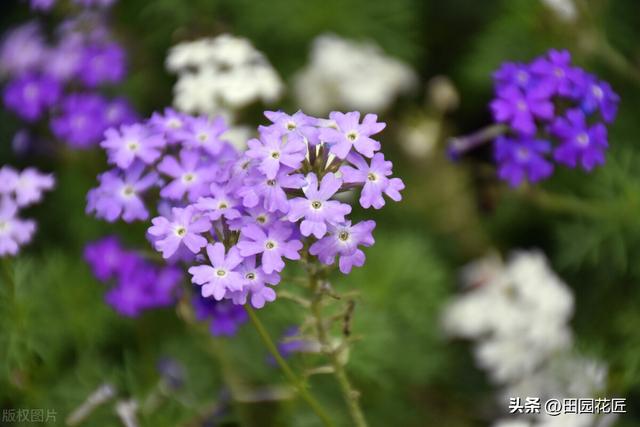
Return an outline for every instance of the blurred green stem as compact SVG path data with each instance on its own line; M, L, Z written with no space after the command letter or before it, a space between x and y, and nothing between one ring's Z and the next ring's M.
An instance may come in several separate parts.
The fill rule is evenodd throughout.
M303 381L296 375L280 353L277 347L266 329L255 312L249 304L245 304L245 308L251 320L264 344L275 359L287 378L296 389L300 395L318 416L325 426L334 426L333 422L317 400L311 395Z
M340 353L337 348L332 345L327 329L327 321L323 318L322 311L322 299L326 293L321 287L320 279L315 270L309 270L309 287L312 293L312 297L310 310L315 322L317 337L323 352L329 359L333 369L333 373L338 382L350 415L355 426L360 427L366 427L367 423L359 403L360 393L354 389L348 377L343 363L340 359Z
M1 260L2 262L2 267L0 270L2 271L2 275L7 284L8 290L8 301L13 302L15 294L15 281L12 266L11 260L9 258L5 258Z

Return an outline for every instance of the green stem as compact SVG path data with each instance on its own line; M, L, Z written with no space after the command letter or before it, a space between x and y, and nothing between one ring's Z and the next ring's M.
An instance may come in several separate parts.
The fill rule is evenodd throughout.
M300 395L307 403L320 419L325 426L334 426L333 422L319 403L310 393L301 379L296 375L280 353L277 347L264 326L253 309L246 303L245 308L251 320L264 344L275 359L287 378L296 389Z
M15 283L10 259L6 258L1 260L2 262L2 274L4 278L7 283L8 289L8 298L10 302L13 302L15 294Z
M319 281L317 275L312 272L309 273L310 285L310 289L313 295L310 310L314 319L316 327L317 337L321 345L323 353L329 358L335 376L339 384L342 394L350 415L355 426L360 427L367 427L367 422L359 403L360 393L354 389L349 379L343 364L340 359L339 353L331 344L326 326L326 322L322 315L321 305L324 292L319 287Z

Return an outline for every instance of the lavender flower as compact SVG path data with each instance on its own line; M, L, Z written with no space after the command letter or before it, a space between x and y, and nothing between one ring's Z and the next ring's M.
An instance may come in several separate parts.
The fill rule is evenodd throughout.
M242 239L237 246L242 256L246 257L259 254L262 254L262 268L265 273L269 274L275 271L279 272L283 270L285 265L283 258L294 260L300 259L299 252L303 245L300 240L292 238L293 228L283 223L277 223L270 229L266 231L255 225L249 225L242 229Z
M18 207L13 201L7 198L4 198L0 200L0 257L8 255L16 255L20 247L30 241L35 231L36 225L34 221L30 220L22 220L17 217Z
M100 145L107 150L110 162L123 169L128 168L137 158L147 164L152 163L160 157L160 150L165 143L164 139L158 135L149 133L147 128L138 124L124 125L118 131L112 128L107 130L105 134L105 139Z
M141 164L136 164L128 172L110 171L99 176L100 186L90 191L87 196L87 213L95 212L97 217L104 219L109 222L113 222L120 217L126 222L131 222L137 220L144 220L148 218L149 213L145 206L141 196L146 190L157 184L158 175L153 171L143 176L144 168Z
M217 243L207 245L206 250L211 265L201 265L192 267L188 270L192 277L192 282L202 286L202 296L205 297L213 296L215 300L221 300L228 291L237 291L242 289L243 277L236 269L243 260L236 247L232 247L225 256L225 248L222 243L216 242Z
M514 130L525 135L533 135L536 130L536 126L535 119L549 120L553 117L554 109L553 103L549 99L554 88L550 85L542 85L525 92L515 87L510 86L498 91L498 98L491 102L491 109L495 120L498 122L508 123Z
M187 148L196 149L201 149L213 156L217 155L223 150L223 144L220 137L227 129L223 119L219 118L212 120L207 117L200 117L196 118L189 118L185 129L179 132L179 136Z
M115 277L122 267L127 254L123 249L118 238L110 236L100 240L86 245L84 251L84 258L91 268L92 272L97 279L104 282Z
M322 263L329 265L333 264L336 256L339 256L339 268L342 273L347 274L350 272L353 266L363 266L365 259L364 252L358 248L359 245L366 246L371 246L374 242L372 232L375 227L375 221L362 221L352 226L350 222L340 225L330 227L328 235L311 245L309 253L318 257Z
M398 178L388 178L392 173L392 163L385 160L383 153L376 153L371 160L371 165L367 164L366 160L357 154L353 153L347 158L352 165L343 165L340 169L345 183L355 183L363 185L360 199L360 203L363 208L368 208L372 206L376 209L379 209L385 205L383 193L395 201L401 201L400 191L404 189L404 183Z
M0 46L0 74L11 75L16 75L36 69L40 64L45 53L46 48L40 26L35 22L30 22L21 26L11 30L5 35Z
M263 132L261 140L253 139L248 142L249 149L245 154L250 158L256 159L259 165L258 169L270 179L274 179L282 165L294 169L299 168L305 157L307 147L300 139L284 139L280 133Z
M198 200L198 198L207 194L209 185L215 177L215 171L207 167L207 163L202 161L202 157L195 151L183 149L179 155L179 162L174 156L165 156L158 165L158 170L174 179L161 190L161 196L169 199L178 200L182 199L186 193L191 202Z
M281 111L268 111L263 114L274 124L270 128L276 130L277 133L286 137L288 141L298 141L310 144L315 146L320 142L319 135L319 129L317 125L318 120L305 114L301 111L298 111L291 116Z
M150 234L156 238L155 243L156 249L160 251L165 259L171 257L178 249L181 244L182 244L195 254L207 245L207 239L200 235L210 230L210 221L206 218L196 216L192 205L185 208L172 208L172 220L161 216L152 219L152 225L148 230Z
M200 197L195 205L198 210L205 213L206 216L213 221L217 220L223 217L230 221L241 217L241 212L237 209L240 208L238 201L224 188L220 187L215 184L211 184L210 189L211 197Z
M5 87L4 94L4 103L6 108L14 112L21 118L28 122L32 122L41 118L44 113L58 101L61 93L61 88L58 82L54 78L28 73L20 76L11 82Z
M45 11L49 11L55 6L56 0L30 0L30 5L31 9L36 10Z
M31 220L24 220L18 217L19 209L39 202L42 198L42 192L52 190L55 181L51 175L42 174L32 167L20 172L8 166L3 166L0 170L0 257L17 254L21 246L30 242L36 229L36 223Z
M305 198L300 197L290 200L290 209L288 215L290 221L296 222L303 218L300 226L300 230L303 236L310 236L312 233L316 238L320 238L324 236L326 232L328 224L334 224L344 222L344 217L351 212L351 207L336 200L328 200L342 187L342 182L331 173L326 174L322 179L320 185L315 174L311 172L307 177L307 183L303 189Z
M380 132L385 128L386 124L377 122L377 114L367 114L364 118L362 124L360 124L360 112L354 112L344 113L338 112L332 112L329 117L337 126L320 129L320 139L330 144L330 152L341 159L345 159L352 147L367 157L372 157L375 151L380 150L380 143L369 137Z

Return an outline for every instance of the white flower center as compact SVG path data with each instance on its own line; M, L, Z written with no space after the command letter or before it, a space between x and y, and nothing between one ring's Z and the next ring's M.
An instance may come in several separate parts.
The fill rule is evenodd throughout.
M182 121L179 120L175 118L171 118L167 123L168 128L177 129L182 127Z
M196 178L196 175L193 173L189 172L184 174L183 173L182 180L185 184L189 184L193 182Z
M272 250L276 248L277 245L275 241L271 240L267 240L265 244L265 248L268 250Z
M134 187L128 184L122 188L121 193L124 197L129 198L134 196L135 195L135 191Z
M179 237L183 237L186 235L187 231L187 229L183 226L177 226L174 231L177 236Z
M527 103L521 100L516 103L516 108L520 111L526 111L527 109Z
M278 151L272 151L270 155L271 158L276 159L276 160L280 158L280 152Z
M590 141L589 135L587 133L583 132L576 137L576 140L579 146L584 147L588 145Z
M216 269L215 274L219 277L223 277L227 274L226 270L222 269Z
M137 141L129 141L126 145L127 149L133 152L135 152L139 150L140 146L139 142Z
M592 85L592 92L595 98L596 98L599 100L603 98L604 94L603 90L598 86L594 85L593 87Z
M317 210L321 209L322 205L322 202L317 200L315 200L311 202L311 207L316 210Z
M358 132L354 130L352 130L346 134L346 137L351 141L355 141L358 137Z
M220 210L227 209L229 207L229 203L228 202L223 200L224 201L220 201L218 205L218 209L222 209Z
M530 155L529 149L525 148L519 148L516 152L516 156L518 160L525 161L529 159Z
M198 141L199 141L202 143L208 142L209 136L208 134L203 132L204 133L199 133L197 136Z
M267 221L267 216L265 214L261 214L256 217L256 221L261 224L265 224Z
M350 234L348 231L344 230L338 233L338 239L343 242L345 242L349 240L350 238Z
M565 76L565 74L564 70L558 67L557 66L554 70L554 75L559 78L561 78Z
M247 280L255 280L256 276L257 275L253 272L250 272L246 274L245 277Z
M9 222L4 220L0 220L0 234L4 234L9 232L10 227L10 223Z
M371 182L375 182L379 179L378 178L377 174L373 173L374 172L369 172L367 175L367 180Z
M528 73L527 73L524 71L520 71L517 73L517 77L516 77L519 83L524 84L528 81L529 78Z

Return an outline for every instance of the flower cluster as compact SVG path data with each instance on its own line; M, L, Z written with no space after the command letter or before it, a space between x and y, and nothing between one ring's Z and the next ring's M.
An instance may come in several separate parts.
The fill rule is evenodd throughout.
M3 166L0 170L0 257L17 254L21 246L30 242L36 229L36 223L32 220L23 220L18 215L21 209L40 202L44 192L52 189L54 185L54 178L50 175L42 174L33 168L28 168L20 172L8 166Z
M537 252L517 252L505 266L497 256L485 258L472 264L464 270L462 279L467 291L449 304L444 313L444 327L448 334L474 340L476 362L490 374L491 380L504 387L499 396L502 402L512 397L536 396L541 398L588 397L603 390L606 385L606 368L600 362L582 357L572 351L572 332L568 323L573 312L574 300L570 290L550 269L544 256ZM527 426L544 426L545 417L539 414L536 418L516 420ZM500 421L497 426L509 425L507 421Z
M230 118L234 112L256 101L272 102L278 99L283 91L283 84L279 76L261 52L255 49L249 40L224 34L214 38L205 38L179 44L171 48L166 60L168 70L178 75L178 80L174 88L174 106L185 113L224 114Z
M0 46L0 74L8 79L3 92L4 106L28 124L45 121L55 137L75 148L84 148L97 144L106 128L138 120L131 105L125 99L108 99L98 92L99 86L117 84L125 77L125 53L122 47L112 39L102 16L96 12L85 11L79 15L60 24L55 31L55 40L49 44L37 22L30 22L8 32Z
M244 308L234 304L230 301L216 301L209 298L205 298L198 294L193 297L192 303L194 310L196 319L200 321L208 321L211 335L216 336L231 336L235 335L242 324L246 323L248 316Z
M237 304L249 302L258 309L277 297L272 287L278 284L286 260L316 257L321 264L332 265L337 261L340 271L346 274L355 266L362 266L366 258L360 247L374 244L372 233L376 223L370 220L352 223L348 217L352 207L338 198L339 194L361 189L359 200L361 207L378 209L385 205L385 195L397 201L404 186L400 179L391 177L393 165L379 152L381 143L371 137L386 127L371 113L362 118L358 112L342 113L333 111L328 119L313 118L302 113L267 112L266 116L273 123L259 128L260 138L249 140L247 152L240 152L219 137L226 129L222 120L187 116L168 109L164 115L156 114L145 123L126 126L108 132L102 146L107 149L109 160L116 168L100 176L100 186L88 194L88 211L109 221L121 218L127 221L148 219L149 213L144 201L148 189L159 186L159 216L153 218L148 233L153 244L166 260L199 264L189 268L193 283L200 285L202 296L217 300L230 299Z
M324 34L315 39L311 53L310 63L297 74L294 83L294 92L299 105L304 109L315 114L325 114L333 109L342 108L371 112L381 112L387 109L400 94L407 93L416 86L417 76L409 66L383 53L379 47L371 43L361 43L352 41L330 34Z
M160 267L145 259L134 251L126 250L116 237L108 237L89 244L85 247L84 257L96 278L105 283L114 283L105 296L106 302L121 315L131 317L136 317L146 310L174 305L176 302L178 287L184 276L179 268L171 266Z
M496 98L489 104L495 121L508 127L508 133L495 141L494 152L498 165L500 178L515 187L524 181L537 182L550 176L554 168L552 161L571 168L579 166L588 171L604 163L607 146L607 125L615 119L619 97L613 91L610 85L582 69L572 65L570 52L553 50L527 64L507 62L502 65L494 74Z

